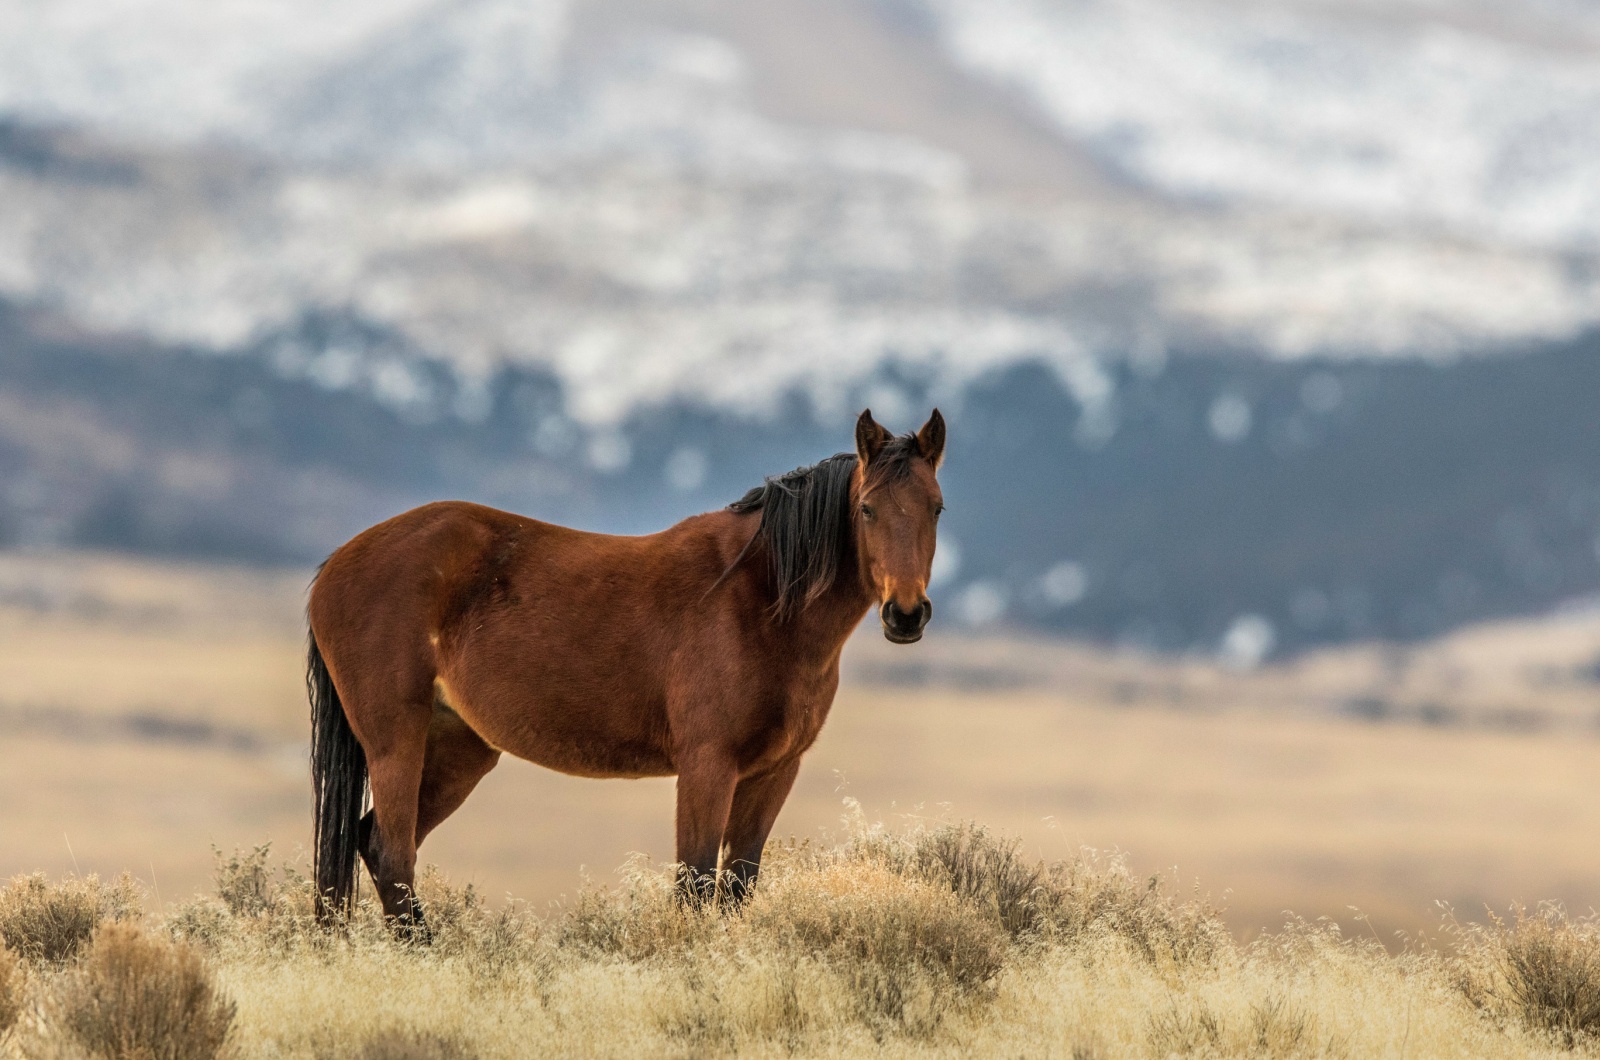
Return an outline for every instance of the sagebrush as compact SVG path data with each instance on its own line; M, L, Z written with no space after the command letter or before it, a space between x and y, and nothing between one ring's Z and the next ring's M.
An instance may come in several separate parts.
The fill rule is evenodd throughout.
M1517 1022L1536 1033L1544 1033L1566 1048L1593 1046L1600 1038L1600 923L1593 917L1573 919L1557 905L1544 905L1533 911L1518 906L1509 918L1491 917L1489 924L1460 925L1452 920L1451 929L1461 938L1463 958L1457 965L1460 987L1468 998L1493 1019Z
M128 920L138 916L142 906L142 893L127 873L108 884L96 876L74 877L51 885L41 873L14 879L0 891L0 943L20 956L35 963L58 964L72 958L87 943L102 922Z
M217 985L214 973L194 949L163 934L151 934L130 923L111 923L100 927L82 961L59 975L40 1004L40 1018L29 1043L29 1053L42 1058L101 1060L213 1060L222 1054L231 1031L236 1006Z

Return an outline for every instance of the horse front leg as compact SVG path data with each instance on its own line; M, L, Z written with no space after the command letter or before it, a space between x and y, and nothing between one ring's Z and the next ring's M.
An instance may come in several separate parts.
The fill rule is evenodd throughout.
M737 766L731 756L703 751L680 763L677 781L676 829L678 872L677 884L680 900L697 904L709 902L715 896L718 862L738 779Z
M747 898L757 879L765 844L796 778L800 762L795 758L764 773L741 780L735 790L725 838L727 855L724 876L725 900L734 905L740 904Z

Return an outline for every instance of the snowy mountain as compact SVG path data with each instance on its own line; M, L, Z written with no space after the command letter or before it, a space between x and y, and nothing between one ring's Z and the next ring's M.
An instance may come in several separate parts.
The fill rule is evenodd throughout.
M1536 0L1511 4L1435 0L1240 2L1236 0L929 0L952 54L974 73L1016 86L1060 130L1130 179L1174 197L1195 201L1271 204L1396 228L1435 229L1469 239L1592 253L1600 239L1600 7L1572 0Z
M752 11L725 0L222 4L58 0L0 6L0 108L16 125L119 160L138 175L113 186L12 163L0 178L0 296L51 305L90 325L233 350L286 325L307 308L348 308L479 374L504 361L548 366L569 386L579 419L612 422L635 403L681 398L763 408L788 388L834 402L892 357L940 379L949 392L996 365L1044 358L1092 402L1106 385L1097 365L1135 350L1212 341L1274 354L1445 355L1576 333L1599 316L1600 17L1585 5L1548 3L1515 20L1473 3L1399 5L1090 0L782 0ZM1066 159L1019 193L1005 167L1028 154Z

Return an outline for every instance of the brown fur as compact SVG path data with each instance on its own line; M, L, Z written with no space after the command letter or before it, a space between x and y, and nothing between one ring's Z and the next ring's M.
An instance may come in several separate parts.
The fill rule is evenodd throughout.
M844 641L875 603L903 641L932 612L925 599L941 500L935 474L945 441L938 410L919 434L895 440L864 412L857 428L857 458L842 515L847 544L836 573L789 616L774 607L778 592L770 566L757 562L759 511L729 509L695 516L654 535L627 537L581 532L470 503L440 502L412 510L363 532L330 556L313 587L308 611L315 659L322 660L368 768L373 810L361 823L359 847L388 915L410 922L416 847L456 809L504 752L565 773L589 777L677 776L677 853L685 894L708 898L720 867L728 871L725 894L740 899L754 881L765 840L834 699Z

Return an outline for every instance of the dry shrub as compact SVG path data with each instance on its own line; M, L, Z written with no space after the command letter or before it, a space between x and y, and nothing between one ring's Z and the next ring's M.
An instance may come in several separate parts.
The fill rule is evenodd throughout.
M913 860L918 868L951 888L959 897L989 913L1013 938L1038 931L1041 927L1040 889L1048 871L1042 863L1027 863L1019 853L1021 839L996 837L981 826L968 823L937 828L914 841Z
M845 978L868 1023L888 1022L914 1032L927 1032L937 1025L949 1002L977 991L999 972L1006 958L1007 938L991 919L949 890L878 866L842 864L781 877L755 897L746 915L750 929L792 955L818 958Z
M715 910L679 902L671 875L651 871L643 861L635 859L624 869L624 885L615 889L585 885L556 927L556 945L590 956L615 956L630 960L642 960L677 953L687 948L713 943L724 934L725 921Z
M417 886L434 934L431 948L397 944L368 896L340 933L315 928L308 885L292 872L270 875L262 847L219 861L218 896L188 904L165 922L173 935L211 941L242 1011L231 1047L240 1054L383 1060L467 1060L478 1048L491 1055L1043 1055L1102 1060L1115 1056L1427 1056L1544 1055L1546 1043L1473 1017L1446 973L1458 969L1480 1004L1584 1046L1595 1035L1581 999L1595 981L1593 925L1556 918L1472 937L1478 948L1451 959L1437 953L1391 958L1375 940L1345 939L1333 924L1296 922L1245 947L1234 943L1211 908L1129 872L1121 860L1091 854L1050 866L1024 859L1016 843L969 824L899 832L863 828L837 847L789 842L770 846L757 892L740 912L686 908L677 901L671 873L636 863L619 886L588 889L549 918L489 906L478 893L424 869ZM63 970L29 970L21 1043L4 1042L0 1056L44 1040L56 1050L22 1055L81 1059L97 1055L67 1031L65 995L82 998L91 960ZM339 999L357 994L367 1000L352 1008Z
M621 889L586 888L552 927L555 953L582 960L600 957L663 964L698 1000L691 1010L673 1016L665 1026L672 1035L712 1050L729 1049L758 1026L790 1039L809 1022L800 1000L802 980L839 998L850 1020L861 1020L877 1035L889 1030L923 1034L934 1029L951 1006L986 991L1008 956L1011 943L995 912L918 866L915 844L904 842L889 851L819 851L801 845L776 845L767 858L759 888L741 913L721 913L680 903L671 876L635 863Z
M0 1040L4 1039L17 1022L22 1012L25 987L25 973L21 959L6 947L0 945Z
M214 848L216 897L199 896L180 905L166 919L166 927L173 938L215 951L229 942L248 947L260 946L280 956L307 947L315 948L327 945L328 935L315 916L314 884L294 866L286 863L274 871L269 867L270 843L246 850L236 849L229 856Z
M1159 966L1210 966L1233 948L1232 939L1217 910L1198 897L1183 902L1164 888L1162 878L1156 874L1142 880L1132 875L1122 858L1109 858L1092 851L1072 860L1046 866L1035 893L1033 914L1041 932L1057 943L1091 942L1109 936L1122 941L1147 962Z
M502 976L518 968L539 967L543 940L540 922L515 905L492 910L471 884L461 887L455 886L435 866L429 865L419 874L418 891L432 936L431 952L437 956L462 958L475 972L492 977Z
M1287 1057L1303 1055L1312 1047L1314 1035L1314 1021L1308 1014L1292 1006L1282 996L1272 996L1257 1002L1251 1008L1248 1038L1253 1056L1268 1057Z
M254 917L266 913L274 903L275 891L271 871L267 865L271 844L265 843L246 852L237 849L230 855L224 856L221 850L214 847L213 854L215 863L214 874L217 896L235 917Z
M816 1010L837 998L822 999L835 979L809 959L756 945L723 948L684 955L670 963L670 974L682 990L677 1004L664 1005L657 1019L662 1030L691 1056L740 1054L749 1043L782 1043L790 1053L800 1049L805 1031L814 1020L826 1022L827 1016Z
M201 896L179 905L166 919L165 927L174 940L190 943L214 951L223 941L233 938L236 932L236 921L228 907L223 901L211 897Z
M1344 1054L1338 1042L1317 1042L1315 1019L1280 996L1270 996L1251 1004L1246 1018L1232 1023L1203 1000L1191 999L1182 1004L1175 998L1167 1009L1155 1011L1150 1017L1148 1035L1151 1050L1158 1056L1246 1056L1271 1060Z
M963 988L975 987L996 975L1004 959L1004 940L987 919L956 896L921 881L866 867L840 865L777 882L764 901L753 904L748 915L753 928L786 942L797 941L807 953L838 956L853 963L913 964L941 970Z
M52 886L43 874L15 877L0 892L0 942L22 957L37 964L60 964L74 957L103 921L125 921L139 917L142 895L131 877L125 873L109 885L96 876L70 877Z
M1535 1032L1546 1034L1566 1048L1600 1043L1600 923L1591 917L1571 920L1560 906L1547 904L1532 912L1517 907L1512 922L1491 915L1491 924L1462 926L1452 920L1446 926L1461 941L1461 953L1456 966L1458 985L1474 1005L1496 1019L1518 1021Z
M304 950L324 950L342 940L363 945L386 945L394 936L371 894L365 895L331 933L316 919L313 883L292 864L269 867L270 846L264 845L226 855L216 851L216 897L199 896L176 907L164 922L173 939L194 944L214 953L263 951L283 957ZM462 958L476 971L491 976L531 964L542 942L540 921L517 908L490 909L471 885L456 887L431 864L418 873L417 890L433 941L424 951L437 957Z
M274 888L265 862L270 849L270 842L245 852L237 847L230 856L213 846L215 896L197 896L180 904L165 918L164 927L174 939L214 951L225 941L237 936L243 920L249 920L265 914L273 904Z
M219 989L211 972L195 949L141 931L130 924L108 924L99 930L82 963L62 974L45 1000L36 1055L111 1060L211 1060L223 1052L235 1015L235 1005Z
M1169 1009L1152 1013L1150 1020L1149 1037L1153 1052L1159 1056L1182 1056L1220 1052L1223 1046L1224 1030L1221 1018L1204 1002L1196 1002L1181 1008L1175 1000Z
M1109 936L1120 939L1151 964L1167 966L1208 965L1233 947L1231 937L1217 910L1198 898L1182 902L1162 886L1162 877L1135 878L1122 859L1087 851L1076 859L1047 864L1023 859L1018 840L997 836L974 823L959 823L899 835L858 827L846 860L879 864L904 874L940 883L1017 939L1070 945L1092 943Z

